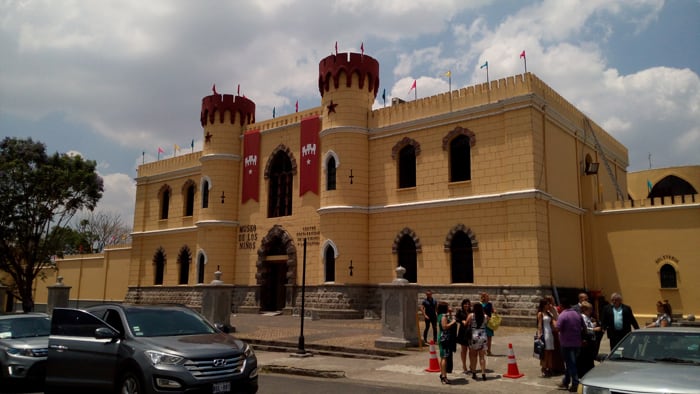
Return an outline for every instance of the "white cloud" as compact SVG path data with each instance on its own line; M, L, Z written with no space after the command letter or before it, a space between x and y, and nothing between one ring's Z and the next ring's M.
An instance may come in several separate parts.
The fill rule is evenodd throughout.
M213 82L221 93L235 93L237 87L256 103L258 121L270 118L274 106L278 116L291 112L298 98L305 108L320 103L317 85L318 61L332 53L337 40L340 52L357 51L364 41L365 53L380 61L382 78L376 108L384 88L388 98L413 99L412 82L416 79L419 98L447 91L448 83L443 72L452 70L452 89L485 81L485 71L478 67L488 59L491 80L524 72L520 52L526 49L528 68L630 148L631 169L646 168L648 151L653 151L655 165L696 162L700 146L698 126L700 99L697 63L692 70L664 66L664 59L626 73L616 64L610 64L608 43L620 34L621 26L638 34L657 22L663 8L662 0L554 0L510 2L448 0L430 1L319 0L213 1L149 1L91 2L65 1L0 2L0 51L3 55L0 77L0 119L15 118L46 127L43 135L31 130L29 135L51 139L79 139L90 143L74 147L91 159L97 159L107 187L101 204L133 204L133 182L128 175L142 162L156 161L158 145L170 153L174 142L185 148L195 138L195 150L201 150L202 132L199 122L200 99L210 93ZM117 149L122 156L106 156Z
M104 211L109 211L119 215L127 226L131 227L133 224L133 219L136 189L136 185L134 180L126 174L116 173L111 174L101 175L104 182L104 189L103 198L98 202L97 210Z

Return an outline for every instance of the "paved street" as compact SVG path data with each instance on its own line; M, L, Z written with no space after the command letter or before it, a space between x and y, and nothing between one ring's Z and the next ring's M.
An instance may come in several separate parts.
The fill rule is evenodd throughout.
M455 372L449 376L453 384L449 386L442 385L439 380L439 373L426 372L430 362L429 347L409 349L399 352L401 356L372 359L347 357L348 350L358 350L366 356L381 354L383 349L374 347L374 341L381 336L381 323L377 320L304 320L304 340L306 350L315 354L311 357L293 357L294 348L289 353L256 350L263 374L272 373L286 373L294 375L323 376L337 380L338 385L345 380L435 392L454 392L466 389L489 393L564 393L556 387L560 377L540 378L539 360L532 357L532 340L535 328L501 327L496 333L493 344L494 356L487 357L487 381L474 381L461 374L461 361L455 356ZM236 336L256 344L255 349L265 348L264 344L278 343L298 344L300 325L299 317L279 315L275 316L241 314L232 317L232 323L236 328ZM509 343L512 345L517 369L525 376L515 379L502 377L508 372ZM316 345L320 349L333 349L344 356L335 356L332 352L318 351ZM600 352L608 352L607 340L603 340ZM273 392L264 387L261 383L261 392Z

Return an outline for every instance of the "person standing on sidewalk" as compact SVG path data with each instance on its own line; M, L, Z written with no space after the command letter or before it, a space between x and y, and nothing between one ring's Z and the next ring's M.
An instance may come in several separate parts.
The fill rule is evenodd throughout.
M632 311L631 307L622 303L622 295L614 292L611 296L611 304L606 306L601 316L601 326L606 332L610 342L610 350L612 351L617 344L627 333L631 332L632 328L639 329L639 325Z
M471 328L472 335L470 345L471 350L469 355L470 359L470 368L472 372L472 378L477 381L476 368L476 358L478 354L482 375L482 379L486 381L486 351L488 338L486 334L486 325L487 327L489 317L485 313L481 303L475 303L473 306L472 313L469 314L466 324Z
M459 324L459 327L457 337L457 343L460 344L461 349L460 356L464 374L468 373L466 361L469 351L469 342L471 338L471 329L466 323L468 316L471 312L471 303L469 299L462 299L461 308L456 312L455 317Z
M427 344L427 335L430 328L432 325L433 335L433 339L434 343L437 343L437 311L436 313L437 305L437 301L433 298L431 290L427 290L425 294L426 294L426 298L422 301L421 306L421 311L423 315L425 323L425 328L423 334L423 342Z
M449 311L449 305L445 302L440 302L437 306L437 311L438 315L437 318L439 322L439 351L440 363L439 361L440 369L440 379L442 384L451 384L447 378L447 360L452 357L453 351L452 347L453 343L450 332L452 327L458 322L454 319L451 319Z
M556 319L555 317L556 309L546 297L540 300L537 312L537 336L542 337L545 345L540 362L542 377L550 377L564 370L564 366L561 357L561 352L559 344L558 335L556 331Z
M480 299L483 309L483 311L489 319L495 311L493 305L490 301L489 293L483 292L482 291ZM493 330L486 326L485 330L487 337L487 349L486 353L489 357L493 355L491 351L492 343L492 339L495 334Z
M580 313L573 309L567 300L561 299L561 305L564 309L557 320L557 326L559 333L560 342L566 370L565 375L558 387L567 388L571 392L577 392L579 381L577 366L577 358L580 352L582 343L582 333L586 332L587 328Z

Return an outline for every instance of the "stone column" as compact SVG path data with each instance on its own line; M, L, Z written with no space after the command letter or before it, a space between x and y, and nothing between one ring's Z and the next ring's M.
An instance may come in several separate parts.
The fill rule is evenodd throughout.
M232 293L234 285L226 285L221 279L222 272L218 271L214 273L215 279L209 284L203 286L202 293L202 315L208 320L224 330L226 332L235 332L235 328L230 323L231 316Z
M46 313L50 315L52 314L53 309L57 307L64 308L69 306L69 298L71 286L66 286L63 282L63 277L58 275L56 284L47 287L48 291L47 302L47 308Z
M419 287L414 284L410 284L403 276L406 270L400 266L396 269L397 277L391 284L380 284L379 286L382 297L382 336L375 341L375 346L379 348L398 349L405 348L411 346L418 346L419 341L418 336L418 329L416 325L416 300L418 296Z

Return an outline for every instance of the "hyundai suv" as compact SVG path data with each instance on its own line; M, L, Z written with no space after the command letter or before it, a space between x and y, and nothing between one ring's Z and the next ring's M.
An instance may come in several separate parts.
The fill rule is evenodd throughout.
M257 361L252 348L242 341L218 329L193 310L180 305L142 305L102 304L83 309L55 308L52 315L45 388L47 393L70 391L135 393L197 393L220 394L238 392L256 393L258 389L258 377Z

